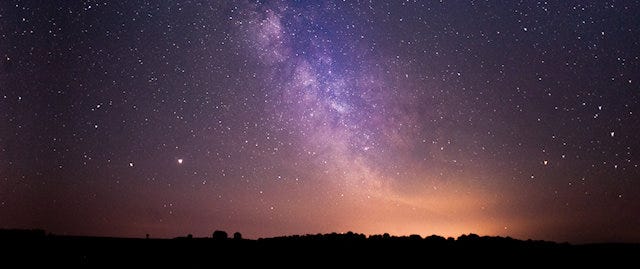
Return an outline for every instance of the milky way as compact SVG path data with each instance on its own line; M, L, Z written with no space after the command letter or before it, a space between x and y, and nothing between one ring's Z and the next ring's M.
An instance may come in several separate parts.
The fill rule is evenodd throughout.
M41 228L60 234L173 237L182 235L207 236L217 229L240 233L249 238L294 234L343 232L410 234L454 236L470 233L575 242L640 241L640 199L639 139L640 123L640 6L635 2L534 3L496 2L322 2L173 1L165 3L70 1L23 2L7 1L0 4L0 228Z

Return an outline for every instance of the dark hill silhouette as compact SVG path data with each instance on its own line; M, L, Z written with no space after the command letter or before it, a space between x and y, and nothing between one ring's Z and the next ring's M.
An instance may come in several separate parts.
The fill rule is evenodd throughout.
M453 266L474 265L509 266L509 267L562 265L605 264L609 267L635 262L635 255L640 252L640 244L603 244L575 245L545 241L520 240L507 237L479 236L474 234L462 235L456 239L434 235L423 238L418 235L405 236L377 235L368 236L352 232L342 233L295 235L253 240L243 239L240 233L236 232L231 240L224 231L217 231L207 238L199 238L189 235L172 239L91 237L51 235L42 230L0 230L0 241L5 247L1 256L3 265L15 264L21 267L82 266L129 267L137 266L200 267L260 265L293 265L298 267L347 265L370 266L412 266L427 267L436 265Z

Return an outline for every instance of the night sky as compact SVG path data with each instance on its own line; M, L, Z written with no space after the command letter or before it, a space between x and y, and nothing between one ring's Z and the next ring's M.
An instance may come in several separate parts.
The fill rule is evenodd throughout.
M636 1L394 1L385 2L326 1L8 1L0 1L0 228L39 228L58 234L138 237L210 236L214 230L239 231L248 238L310 233L347 232L456 236L465 233L575 242L640 241L640 3Z

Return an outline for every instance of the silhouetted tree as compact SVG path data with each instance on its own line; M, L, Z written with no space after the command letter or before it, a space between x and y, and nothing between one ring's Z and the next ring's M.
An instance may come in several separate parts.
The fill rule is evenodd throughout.
M237 240L241 240L242 238L242 236L240 232L235 232L233 235L233 239Z
M212 238L215 239L224 240L228 238L228 234L224 231L217 230L213 232Z
M420 240L423 238L419 235L417 234L413 234L409 236L409 239L414 240Z
M460 241L476 241L481 238L476 234L471 233L467 235L462 234L464 235L459 236L457 240Z
M442 243L448 241L444 237L436 235L430 235L432 236L425 237L425 240L430 242L437 243ZM452 238L451 238L452 240L454 239Z

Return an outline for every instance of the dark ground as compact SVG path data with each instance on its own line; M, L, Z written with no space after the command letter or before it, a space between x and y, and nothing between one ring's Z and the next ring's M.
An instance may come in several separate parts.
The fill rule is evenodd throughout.
M434 236L423 238L417 236L403 237L372 236L368 238L362 235L352 233L282 237L256 240L197 238L151 239L59 236L48 235L43 231L16 231L2 230L0 234L2 268L49 267L61 268L78 267L99 267L122 268L141 267L202 268L260 266L270 265L304 267L337 267L347 265L381 267L403 267L422 268L452 266L528 267L535 266L550 267L588 265L603 265L609 267L636 267L640 250L640 244L601 244L575 245L497 237L481 237L474 235L464 235L455 240Z

